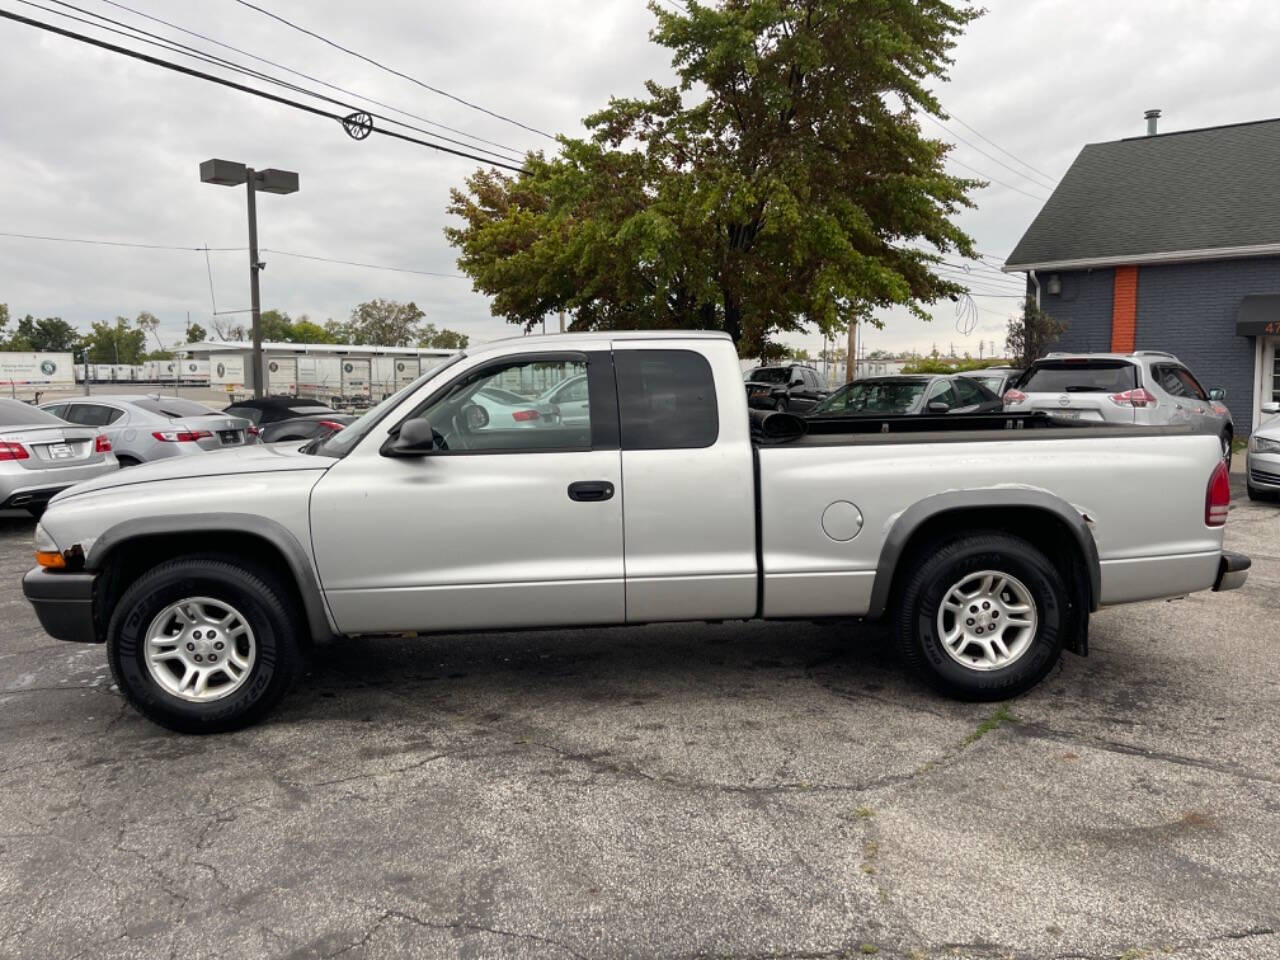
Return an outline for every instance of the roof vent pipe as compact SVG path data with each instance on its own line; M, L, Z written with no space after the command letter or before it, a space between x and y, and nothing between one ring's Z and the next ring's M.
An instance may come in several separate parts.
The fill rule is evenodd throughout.
M1145 111L1144 116L1147 122L1147 136L1155 136L1157 133L1157 122L1161 115L1161 109L1150 109Z

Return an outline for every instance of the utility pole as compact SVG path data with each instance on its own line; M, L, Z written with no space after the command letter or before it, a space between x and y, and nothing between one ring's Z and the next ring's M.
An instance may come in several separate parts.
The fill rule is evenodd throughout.
M565 316L564 311L562 308L559 312L559 332L564 334L565 330Z
M849 383L855 380L857 352L857 323L855 318L849 322L848 331L845 383Z

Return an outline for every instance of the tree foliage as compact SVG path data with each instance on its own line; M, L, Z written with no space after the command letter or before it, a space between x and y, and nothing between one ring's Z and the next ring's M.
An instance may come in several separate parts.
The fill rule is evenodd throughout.
M695 1L682 14L650 2L658 23L651 38L671 50L680 81L678 88L649 83L642 99L618 99L585 120L591 139L562 138L558 157L530 154L516 177L481 169L451 194L450 211L463 221L445 233L459 251L459 266L492 301L491 312L529 329L560 308L574 313L572 329L669 328L719 329L730 333L744 356L767 356L771 336L813 327L831 334L856 319L879 325L870 311L900 304L927 318L923 305L962 291L962 286L932 271L938 255L921 252L920 245L973 257L972 241L951 220L980 182L949 176L942 167L948 145L922 135L918 114L943 114L928 87L944 77L955 39L977 12L942 0L725 0L714 8Z
M82 344L88 350L88 362L106 364L137 364L143 361L146 350L146 334L144 330L130 322L128 318L118 316L113 324L102 321L93 322L90 331L83 339Z
M1045 353L1050 345L1058 340L1068 326L1042 310L1031 299L1023 303L1023 313L1021 317L1011 318L1008 322L1006 348L1016 366L1025 368Z
M446 328L437 330L434 324L428 323L423 328L419 338L418 346L429 348L463 350L469 345L469 336Z
M6 306L0 304L0 350L22 352L69 352L75 350L79 341L79 334L70 324L58 317L49 317L38 319L29 314L19 319L11 333L7 329L10 317Z
M197 323L192 323L187 326L186 334L187 342L194 343L208 340L208 334L204 327Z
M905 374L920 373L943 374L984 369L990 367L1007 365L1009 361L1001 358L977 359L968 357L960 358L922 357L905 363L901 372Z

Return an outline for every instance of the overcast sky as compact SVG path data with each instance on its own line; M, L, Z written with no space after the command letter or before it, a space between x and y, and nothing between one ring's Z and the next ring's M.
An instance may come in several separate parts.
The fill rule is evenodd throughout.
M304 114L0 19L0 232L188 246L235 247L245 245L244 191L200 184L197 164L210 156L299 171L300 193L259 198L260 243L277 250L455 275L454 253L442 236L448 194L477 164L383 137L354 142L333 121ZM953 158L997 182L977 194L978 207L961 218L980 251L1002 261L1083 144L1142 134L1144 108L1163 108L1162 131L1266 118L1276 112L1275 38L1280 30L1280 3L1250 0L989 0L989 11L960 42L950 82L938 91L945 107L968 126L925 127L951 141L959 134L992 157L961 143ZM260 5L425 82L541 130L581 135L580 119L614 95L638 95L645 78L671 79L668 53L647 40L653 17L641 0L468 0L461 2L261 0ZM187 317L212 330L209 274L204 253L87 246L0 237L0 298L15 314L58 315L85 329L91 321L148 310L161 317L166 342L181 338ZM552 141L401 80L229 0L121 0L132 7L470 134L519 149L553 146ZM487 298L471 291L469 281L318 263L267 253L262 304L324 321L373 296L416 301L432 322L487 341L519 331L490 315ZM868 348L977 351L978 340L1001 342L1012 298L978 297L978 325L968 336L958 330L954 304L938 305L929 324L892 311L865 339ZM245 252L211 253L213 292L220 311L248 307ZM177 37L181 35L97 0L76 0L77 5ZM14 0L0 0L1 8L120 41ZM1010 286L990 274L986 289ZM793 339L816 350L820 337Z

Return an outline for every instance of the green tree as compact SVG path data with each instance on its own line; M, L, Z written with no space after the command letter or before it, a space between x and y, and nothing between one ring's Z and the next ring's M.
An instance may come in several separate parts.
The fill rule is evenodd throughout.
M293 321L287 312L279 311L272 308L261 312L261 337L263 341L280 342L293 342L292 333Z
M1025 300L1023 306L1023 314L1008 321L1006 348L1015 366L1024 368L1043 355L1051 344L1059 339L1067 329L1067 325L1041 310L1032 300Z
M93 322L89 333L83 338L82 344L89 352L89 362L108 364L137 364L143 361L146 345L146 333L124 317L117 317L113 325L103 321Z
M155 357L155 359L169 359L173 356L166 348L161 339L159 330L161 322L155 315L147 311L141 311L135 320L136 327L144 333L144 345L146 336L150 336L155 341L156 349L153 353L166 355L162 357Z
M410 346L419 342L423 332L421 322L426 314L412 302L405 304L383 299L376 299L359 304L352 311L347 324L339 325L330 320L328 328L337 342L359 345L399 346Z
M424 326L420 335L418 346L428 348L461 350L466 348L469 342L469 336L446 328L437 330L434 324L429 323Z
M204 327L197 323L192 323L187 327L186 336L187 342L192 343L201 342L208 339L208 334Z
M963 286L933 272L939 256L919 246L974 256L971 240L952 220L981 182L952 177L942 167L948 145L922 135L918 114L944 115L929 88L944 78L956 37L978 12L938 0L725 0L715 7L693 2L684 14L650 3L658 22L651 38L672 51L679 87L649 83L643 99L617 99L584 121L593 134L587 141L561 137L558 157L530 154L516 177L481 169L451 194L450 212L463 220L445 234L459 250L458 265L492 301L491 312L528 329L562 308L574 313L573 329L656 327L719 329L731 334L742 356L766 356L766 344L779 333L812 328L834 335L854 319L881 326L871 310L900 304L925 319L924 305L963 291Z
M28 352L69 352L75 349L79 341L79 334L70 324L60 318L52 317L37 319L29 314L19 320L12 335L6 338L4 329L9 319L6 309L0 320L0 348L11 351Z
M290 341L297 343L304 343L319 344L335 342L326 329L322 326L312 321L304 315L292 323Z

